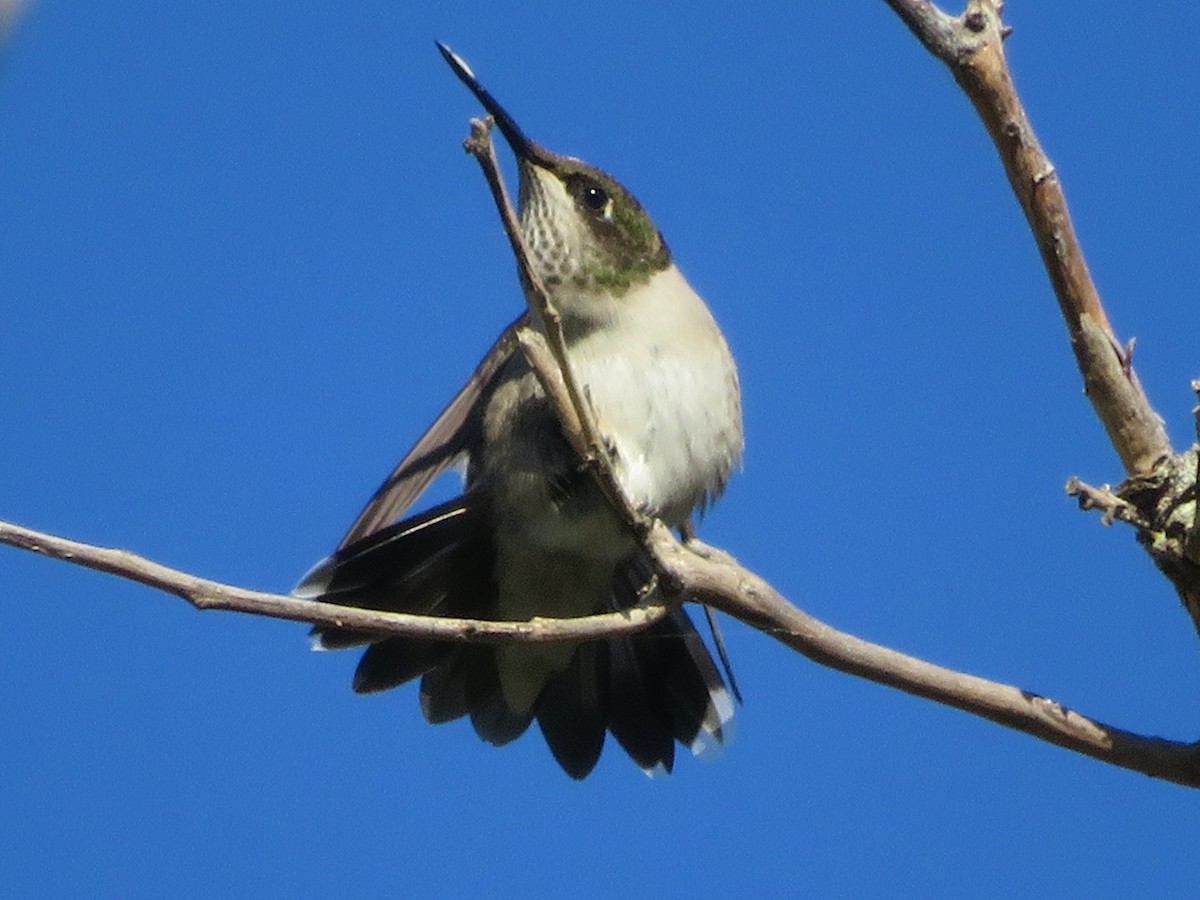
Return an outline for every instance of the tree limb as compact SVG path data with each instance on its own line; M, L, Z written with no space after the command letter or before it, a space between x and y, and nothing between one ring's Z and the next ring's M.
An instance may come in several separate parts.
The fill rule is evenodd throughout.
M926 0L885 0L928 50L947 65L979 115L999 153L1012 188L1033 233L1067 328L1088 396L1129 476L1145 476L1173 452L1161 420L1151 406L1132 367L1131 348L1121 343L1114 334L1083 255L1057 172L1042 148L1018 96L1002 48L1009 30L1001 24L1001 0L970 0L962 16L951 17Z
M1090 719L1038 694L938 666L838 631L792 605L759 576L741 567L729 555L694 541L685 546L661 523L654 523L646 538L669 589L719 609L766 633L818 663L963 710L1108 763L1192 787L1200 787L1200 745L1137 735ZM156 563L132 553L73 541L0 521L0 542L122 577L182 597L198 609L222 609L297 621L446 640L498 643L597 639L640 631L662 617L670 607L656 605L576 619L536 619L526 622L498 622L439 618L353 608L249 590L201 578Z
M727 554L695 542L682 546L660 522L650 534L656 557L666 576L677 579L689 596L750 624L819 664L951 706L1111 764L1191 787L1200 787L1200 742L1188 743L1138 735L1089 718L1046 697L1008 685L945 668L837 630L791 604L760 577L736 564Z
M1002 48L1010 29L1001 23L1002 0L968 0L964 13L952 18L927 0L885 0L928 50L946 64L974 106L999 153L1012 188L1034 236L1063 317L1087 395L1125 469L1127 480L1111 494L1136 508L1116 517L1138 527L1138 538L1175 589L1200 633L1200 531L1197 527L1197 450L1173 451L1160 416L1153 409L1132 366L1132 341L1123 344L1115 335L1087 267L1056 170L1041 147L1019 99ZM1086 508L1093 508L1096 497L1089 490L1071 490Z

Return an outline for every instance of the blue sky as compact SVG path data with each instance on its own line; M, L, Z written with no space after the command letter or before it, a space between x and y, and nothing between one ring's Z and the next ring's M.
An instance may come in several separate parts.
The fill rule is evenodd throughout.
M435 38L459 50L533 138L610 170L640 197L726 330L743 374L748 445L745 466L701 530L831 625L947 665L1016 684L1127 728L1189 740L1200 726L1200 645L1176 598L1123 528L1106 529L1062 494L1066 476L1116 482L1121 470L1087 404L1035 249L982 128L958 90L881 2L736 5L399 4L42 3L29 12L0 65L0 459L0 516L247 586L283 590L335 543L363 502L521 304L512 262L478 169L459 147L478 106L435 53ZM568 781L535 733L500 751L479 743L466 724L426 727L411 688L364 699L348 691L353 654L309 654L301 625L189 609L183 602L110 577L0 547L0 589L10 633L0 660L0 878L15 895L288 895L861 896L1191 895L1200 796L812 664L736 622L725 631L745 697L736 740L714 764L684 759L670 779L649 782L611 745L587 782ZM1008 52L1033 121L1066 186L1093 273L1121 337L1138 337L1135 363L1177 446L1194 435L1188 380L1200 375L1196 213L1200 76L1190 64L1200 9L1099 1L1087 6L1010 2Z

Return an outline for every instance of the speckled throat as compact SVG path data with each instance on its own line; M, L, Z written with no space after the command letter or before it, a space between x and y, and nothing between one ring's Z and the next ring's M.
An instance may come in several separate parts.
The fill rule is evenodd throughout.
M671 265L670 253L651 221L636 200L613 178L581 161L559 156L553 169L525 159L520 164L519 209L522 231L537 275L551 292L563 287L586 293L601 293L620 298L634 285L646 282L651 275ZM598 192L606 199L602 208L589 208L584 197L595 199Z
M582 247L586 244L585 225L577 215L562 183L546 170L524 162L520 166L519 189L519 215L522 233L534 270L545 286L552 291L563 284L572 283L583 273L585 265L581 255Z

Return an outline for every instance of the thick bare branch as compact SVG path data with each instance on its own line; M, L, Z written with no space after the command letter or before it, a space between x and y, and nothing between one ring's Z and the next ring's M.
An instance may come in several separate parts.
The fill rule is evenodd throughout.
M684 547L663 526L657 525L650 538L664 579L676 579L688 596L734 616L768 634L817 663L981 716L1041 739L1121 767L1193 787L1200 787L1200 742L1188 743L1138 735L1091 719L1041 695L965 673L948 669L838 631L791 604L760 577L738 566L726 553L694 543Z
M1003 4L997 0L970 0L962 16L951 17L926 0L885 0L932 54L944 62L973 104L1000 154L1010 183L1034 235L1069 332L1070 339L1085 385L1085 390L1129 476L1145 476L1173 452L1160 417L1153 410L1134 371L1128 349L1115 336L1092 279L1072 223L1064 192L1056 171L1040 145L1019 98L1003 52L1003 40L1008 32L999 19Z

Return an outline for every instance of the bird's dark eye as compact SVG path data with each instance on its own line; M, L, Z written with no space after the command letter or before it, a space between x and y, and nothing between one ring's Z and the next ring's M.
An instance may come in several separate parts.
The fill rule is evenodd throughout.
M584 204L589 208L595 211L603 210L606 206L609 200L607 192L595 185L589 185L583 189L582 197Z

